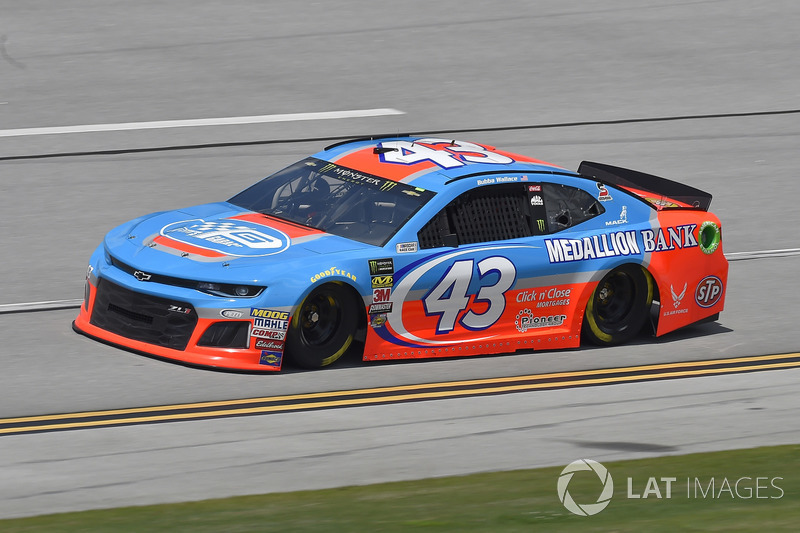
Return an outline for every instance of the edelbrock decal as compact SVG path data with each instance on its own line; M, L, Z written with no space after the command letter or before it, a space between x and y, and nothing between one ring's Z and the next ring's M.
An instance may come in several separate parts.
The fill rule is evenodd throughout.
M162 228L160 234L176 241L201 248L223 253L227 255L243 257L259 257L277 254L287 249L290 244L290 239L285 233L270 227L241 220L234 220L206 221L202 219L192 219L173 223Z

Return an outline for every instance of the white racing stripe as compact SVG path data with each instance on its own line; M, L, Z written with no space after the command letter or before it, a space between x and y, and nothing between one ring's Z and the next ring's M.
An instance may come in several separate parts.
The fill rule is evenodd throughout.
M265 115L215 118L121 123L29 128L0 130L0 137L9 137L96 132L174 128L187 127L233 125L257 124L300 121L374 117L406 114L401 111L389 108L320 112Z

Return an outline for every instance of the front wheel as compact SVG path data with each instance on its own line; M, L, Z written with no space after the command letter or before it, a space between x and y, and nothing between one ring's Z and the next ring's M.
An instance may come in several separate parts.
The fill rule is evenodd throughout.
M304 300L293 317L287 334L286 349L288 357L299 366L310 369L320 368L331 364L340 358L352 344L358 325L359 312L358 303L351 291L341 283L328 283L313 290Z
M653 298L653 284L651 278L639 265L624 265L611 271L598 283L587 304L583 324L584 337L598 345L613 345L620 344L629 340L639 333L646 321Z

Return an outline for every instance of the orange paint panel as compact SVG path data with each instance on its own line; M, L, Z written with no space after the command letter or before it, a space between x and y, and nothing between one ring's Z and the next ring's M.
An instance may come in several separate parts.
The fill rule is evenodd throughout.
M427 170L434 170L439 169L437 165L430 161L423 161L413 164L399 164L382 162L379 154L374 154L372 146L346 155L335 160L336 164L356 169L387 179L394 181L399 181L413 174Z
M321 235L325 232L312 228L308 228L295 224L284 221L258 213L248 213L246 214L230 217L231 220L240 220L254 223L276 229L284 233L291 238L299 238L311 235Z
M217 348L196 345L205 330L217 320L199 318L197 324L185 351L176 350L131 339L101 329L91 324L90 319L95 300L96 288L90 284L91 289L89 305L89 310L85 310L81 305L80 312L73 325L77 330L86 335L127 349L161 358L168 359L192 365L214 367L220 367L243 370L268 372L280 370L280 366L271 366L259 364L261 350L251 349Z
M711 316L722 311L724 307L724 290L727 286L728 265L721 244L710 254L704 253L700 246L651 253L648 269L653 275L657 284L660 297L660 305L657 334L659 336ZM658 219L662 229L694 223L693 237L699 242L699 229L703 222L710 221L721 227L719 219L711 213L701 211L695 212L667 210L659 212ZM706 279L711 279L711 288L718 287L720 295L713 300L700 301L704 294L700 287Z

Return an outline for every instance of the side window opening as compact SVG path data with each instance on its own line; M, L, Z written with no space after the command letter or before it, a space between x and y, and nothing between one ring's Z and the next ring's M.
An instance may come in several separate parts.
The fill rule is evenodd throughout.
M436 215L417 235L421 248L432 248L444 246L469 244L499 240L506 240L531 236L531 214L528 207L527 188L520 183L479 188L462 194Z
M428 222L418 233L419 248L425 249L522 238L537 235L552 234L574 226L601 214L605 211L597 199L583 189L552 183L516 183L481 187L464 193L450 203Z
M600 204L598 200L584 190L559 184L544 183L543 190L549 233L554 233L579 224L603 213L604 209Z

